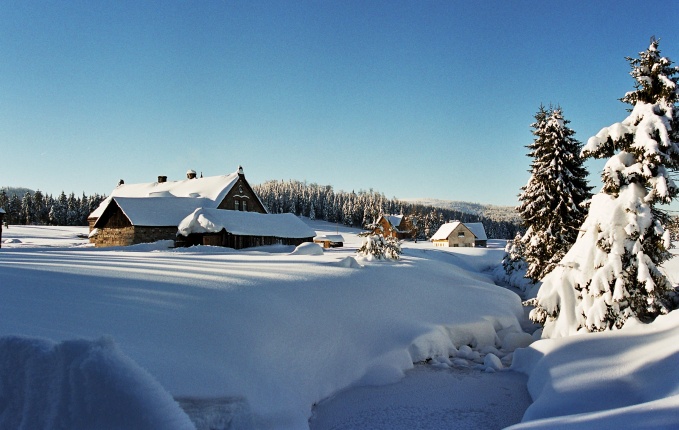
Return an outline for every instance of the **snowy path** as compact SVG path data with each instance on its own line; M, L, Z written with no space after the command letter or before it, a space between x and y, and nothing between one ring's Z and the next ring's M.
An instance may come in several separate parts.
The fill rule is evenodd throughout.
M348 389L315 406L310 423L311 430L388 429L392 430L431 429L500 429L520 422L524 412L531 402L526 386L527 376L512 371L492 373L460 368L440 369L427 365L419 365L406 373L406 377L397 383L379 387L359 387Z

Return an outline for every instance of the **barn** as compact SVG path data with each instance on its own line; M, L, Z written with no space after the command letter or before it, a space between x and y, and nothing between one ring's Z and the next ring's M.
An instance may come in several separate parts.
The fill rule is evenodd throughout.
M125 184L123 180L106 200L88 217L90 228L90 241L98 247L115 246L125 246L162 240L176 240L178 236L178 227L181 222L199 209L211 210L222 212L264 215L268 212L245 178L242 167L235 172L227 175L204 177L197 177L194 170L187 171L187 179L179 181L168 181L166 176L158 176L157 182L134 184ZM242 234L251 238L233 239L235 232L228 232L230 239L219 244L240 248L268 243L273 236L262 236L261 240L253 238L257 235ZM180 246L189 242L184 238L179 240ZM265 222L269 218L260 218L258 222ZM286 225L280 224L280 228L283 232ZM309 240L315 235L311 233Z
M198 208L178 224L177 246L207 245L222 246L238 249L268 245L298 245L304 242L311 242L316 233L295 215L290 213L278 214L264 214L253 212L245 212L204 208Z

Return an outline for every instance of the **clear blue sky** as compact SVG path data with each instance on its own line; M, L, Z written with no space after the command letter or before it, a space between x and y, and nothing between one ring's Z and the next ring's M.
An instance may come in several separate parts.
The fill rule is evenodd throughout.
M55 194L62 191L108 194L122 177L127 183L156 181L158 174L181 180L189 167L207 176L230 173L241 163L251 184L271 179L294 179L331 185L345 191L371 188L399 198L423 197L511 205L530 174L525 146L532 141L530 124L540 104L560 104L582 143L601 128L624 119L627 106L617 100L634 87L625 58L647 48L651 34L661 39L661 53L679 62L679 2L599 1L281 1L6 1L0 3L0 186L23 186ZM591 164L592 183L598 185L600 164Z

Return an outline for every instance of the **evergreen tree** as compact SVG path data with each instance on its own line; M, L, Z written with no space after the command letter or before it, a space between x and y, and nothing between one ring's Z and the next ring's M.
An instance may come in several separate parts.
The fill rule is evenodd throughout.
M13 194L10 198L8 203L8 207L5 208L6 212L6 219L8 224L19 224L21 219L21 207L22 209L21 201L17 194Z
M1 188L0 193L0 209L5 209L6 212L8 207L9 202L9 198L5 190Z
M679 71L668 58L661 57L656 39L652 39L650 46L638 59L629 58L636 87L620 100L632 106L630 115L621 122L604 128L589 140L583 151L584 156L600 158L609 157L602 175L604 185L600 193L594 196L580 236L556 269L545 278L536 298L531 302L537 306L531 313L531 319L544 324L543 337L568 336L578 330L601 331L620 327L631 317L647 322L671 309L671 284L657 267L670 257L670 233L662 226L666 218L656 205L660 203L671 203L679 191L668 171L679 169L679 126L677 106L677 83Z
M526 277L535 282L541 279L555 267L576 240L579 228L584 220L586 213L583 203L591 197L591 189L588 185L586 179L588 173L583 164L584 160L579 156L582 146L574 137L575 132L568 127L569 121L564 119L560 108L545 108L541 105L535 116L536 121L532 124L535 141L526 147L530 150L528 155L532 157L531 176L519 197L521 203L517 209L524 221L527 231L522 239L523 257L527 263Z
M33 196L33 203L32 201L34 216L34 223L39 225L43 225L47 223L47 219L48 211L45 198L40 190L36 190Z
M20 220L20 224L26 225L35 224L35 215L33 205L33 198L30 192L27 192L23 197L21 203Z

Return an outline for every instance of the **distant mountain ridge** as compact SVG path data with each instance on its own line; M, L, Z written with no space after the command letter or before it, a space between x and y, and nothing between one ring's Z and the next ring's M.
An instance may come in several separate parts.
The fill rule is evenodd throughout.
M430 206L443 209L447 209L480 216L496 221L505 221L520 224L522 220L514 206L502 206L459 201L445 200L429 198L409 198L407 199L398 199L401 201L413 204L417 204L425 206Z

